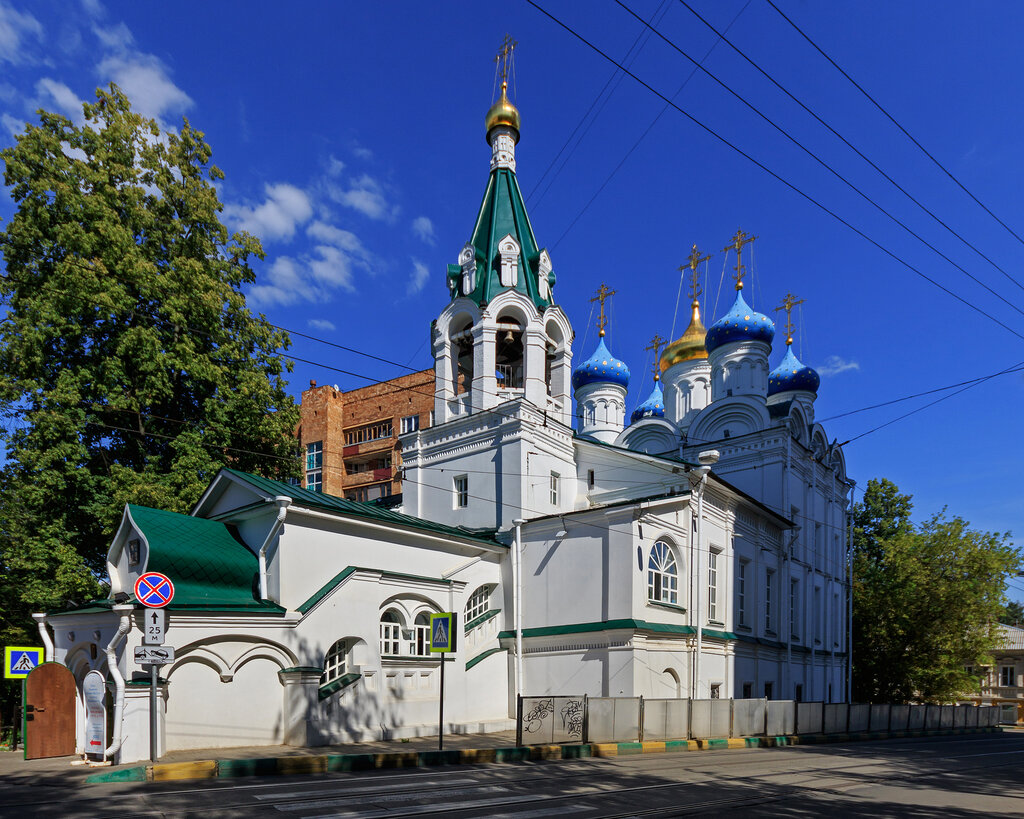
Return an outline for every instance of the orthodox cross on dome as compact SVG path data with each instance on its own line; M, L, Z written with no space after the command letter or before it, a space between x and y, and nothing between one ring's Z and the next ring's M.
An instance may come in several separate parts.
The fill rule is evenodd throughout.
M654 359L653 376L655 381L660 381L660 351L667 343L666 339L662 338L659 334L655 334L650 344L644 350L654 350Z
M691 272L690 294L692 303L696 304L702 291L696 275L697 266L702 262L708 261L711 257L711 254L701 257L697 245L693 244L691 251L688 258L688 265L681 265L678 269L680 273L684 272L688 266Z
M494 59L497 67L496 70L500 77L503 89L507 87L508 76L510 72L513 52L518 43L512 39L511 34L506 34Z
M791 319L791 314L792 308L805 302L805 299L798 299L789 291L784 298L782 304L774 309L777 312L781 310L786 310L786 323L785 327L787 335L786 343L788 347L793 341L792 333L794 328Z
M737 291L744 289L742 280L746 272L744 267L741 262L742 253L742 249L745 245L755 241L758 237L748 235L739 228L736 233L732 238L732 243L722 251L735 250L737 257L734 278L737 283L735 287Z
M607 320L604 309L605 301L618 291L608 289L606 285L602 283L596 292L596 296L590 299L590 303L599 302L600 308L598 323L599 337L604 337Z

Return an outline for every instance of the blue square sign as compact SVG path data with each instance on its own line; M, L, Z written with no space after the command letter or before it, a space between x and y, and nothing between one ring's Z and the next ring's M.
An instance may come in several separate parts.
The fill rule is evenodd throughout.
M44 661L44 649L40 647L25 647L9 646L4 648L4 678L24 678L28 676L29 672Z
M456 627L456 613L436 613L430 615L430 653L455 652L456 643L455 631Z

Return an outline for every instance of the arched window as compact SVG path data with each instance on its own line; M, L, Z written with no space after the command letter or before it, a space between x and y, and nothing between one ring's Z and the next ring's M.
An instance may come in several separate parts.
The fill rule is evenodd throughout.
M430 656L430 617L428 613L422 612L416 616L414 623L414 635L415 639L413 647L413 653L418 656Z
M491 586L484 585L474 591L466 604L464 616L464 622L468 623L485 613L490 609L490 600Z
M344 640L339 640L332 645L325 656L324 663L324 671L320 681L320 685L324 685L338 679L347 673L348 643Z
M398 614L393 610L388 610L381 616L380 627L380 654L394 656L400 654L401 620Z
M648 565L648 597L650 601L674 604L678 604L678 573L675 557L670 546L665 541L657 541L651 549Z

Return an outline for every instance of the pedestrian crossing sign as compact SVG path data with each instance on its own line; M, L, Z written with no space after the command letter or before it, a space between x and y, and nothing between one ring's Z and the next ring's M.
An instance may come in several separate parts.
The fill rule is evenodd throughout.
M37 666L43 662L44 652L43 647L27 647L7 646L4 650L4 678L25 678Z
M454 652L456 648L456 613L436 613L430 615L430 653L437 653Z

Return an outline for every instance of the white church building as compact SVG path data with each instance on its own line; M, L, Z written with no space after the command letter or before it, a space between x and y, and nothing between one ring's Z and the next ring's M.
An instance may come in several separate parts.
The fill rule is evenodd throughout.
M434 424L402 436L403 493L398 507L353 501L229 469L222 469L188 516L129 504L107 555L111 597L79 609L36 615L49 657L69 667L79 684L91 669L105 673L110 691L110 757L123 763L149 757L149 679L132 655L142 641L142 610L133 597L134 582L143 571L160 571L176 583L166 636L176 659L160 671L160 742L163 750L283 743L309 745L436 733L441 658L428 652L429 614L451 610L459 615L459 643L445 658L447 730L486 731L513 728L517 694L668 697L759 697L838 701L847 699L848 588L844 521L851 489L842 453L814 420L818 375L797 361L789 344L779 366L770 369L774 324L743 301L741 251L750 238L737 232L736 299L732 309L705 330L694 291L690 326L662 354L653 394L626 419L628 368L607 347L602 310L598 348L574 369L572 323L555 301L552 259L535 237L515 175L520 116L503 89L485 122L491 157L487 190L469 239L446 274L451 300L430 327L436 380Z

